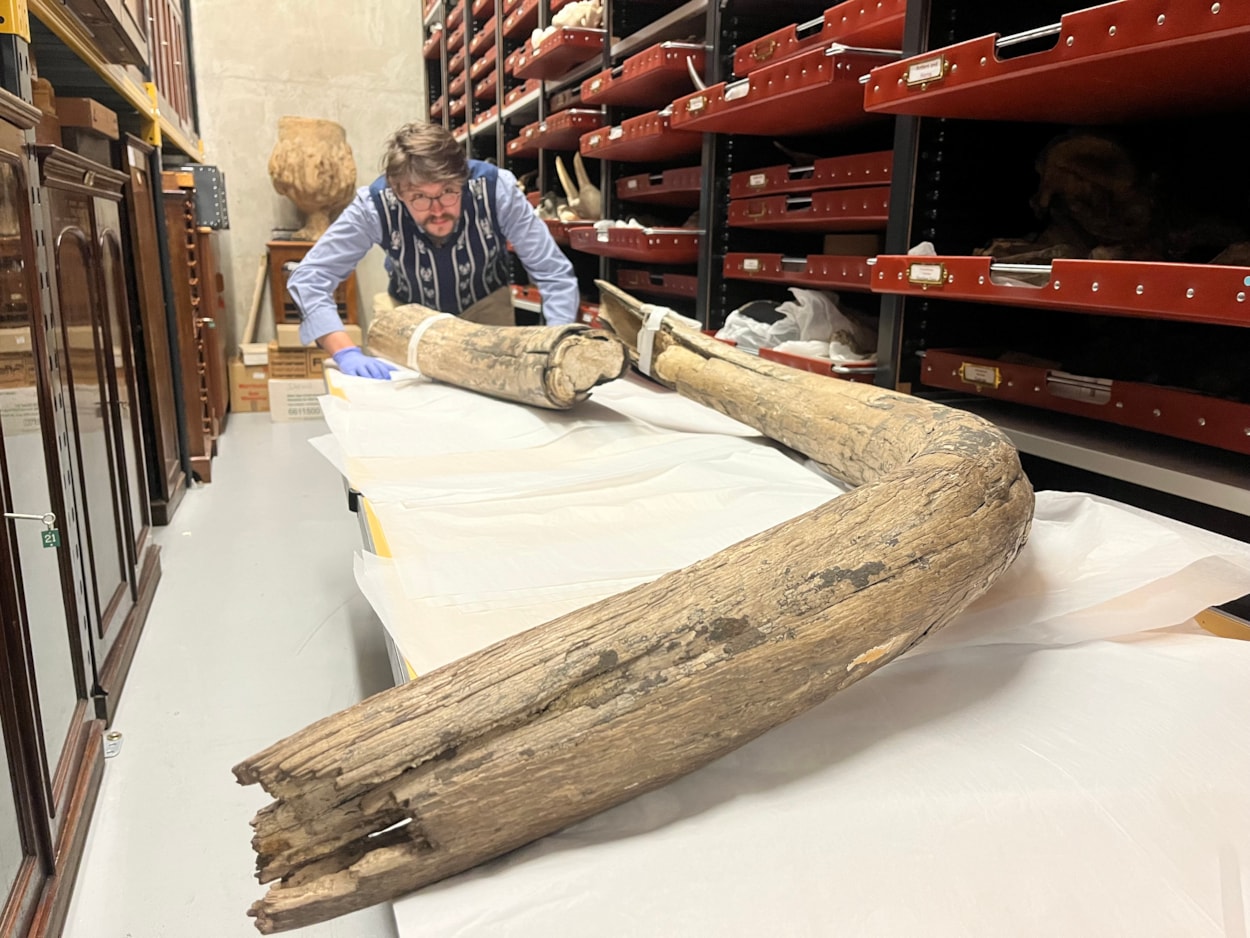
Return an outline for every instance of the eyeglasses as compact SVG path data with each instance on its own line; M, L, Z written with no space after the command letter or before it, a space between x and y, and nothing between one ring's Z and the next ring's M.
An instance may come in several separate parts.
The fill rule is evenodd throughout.
M421 195L401 196L401 200L412 210L422 212L432 209L435 204L445 208L450 207L460 200L462 194L461 190L443 192L440 196L432 197Z

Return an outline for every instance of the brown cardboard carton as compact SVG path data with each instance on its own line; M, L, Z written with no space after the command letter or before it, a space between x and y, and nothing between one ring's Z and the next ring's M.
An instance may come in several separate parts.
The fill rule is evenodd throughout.
M322 412L318 398L326 393L326 384L323 376L311 379L270 379L269 386L270 414L272 422L288 422L302 420L322 419Z
M265 412L269 410L269 383L268 366L245 365L239 356L230 363L230 402L231 410L236 413L249 412Z
M280 323L275 326L276 341L279 348L288 349L306 347L299 341L299 324ZM343 324L342 328L354 344L358 346L362 345L362 335L360 326L353 324Z
M117 114L91 98L57 97L55 101L56 114L62 128L69 127L86 128L97 132L112 140L119 139L119 128Z

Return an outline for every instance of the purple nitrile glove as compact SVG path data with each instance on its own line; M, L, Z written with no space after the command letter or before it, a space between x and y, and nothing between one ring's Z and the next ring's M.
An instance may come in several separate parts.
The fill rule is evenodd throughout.
M395 366L365 354L356 346L351 346L334 353L332 357L342 372L351 375L376 379L389 380L391 376L391 372L395 370Z

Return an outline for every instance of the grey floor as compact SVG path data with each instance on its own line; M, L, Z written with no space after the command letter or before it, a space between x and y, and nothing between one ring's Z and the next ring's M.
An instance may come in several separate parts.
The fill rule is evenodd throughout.
M233 415L219 444L212 485L196 486L186 497L169 527L155 529L164 572L113 725L124 734L120 753L106 762L103 784L64 932L67 938L228 938L257 935L245 910L264 892L254 878L249 821L267 799L259 787L241 788L230 773L234 763L284 736L389 685L389 669L380 626L352 579L352 554L361 542L354 514L348 512L340 477L306 440L327 431L322 421L276 424L265 414ZM297 938L389 938L396 934L389 906L380 906L324 924L286 933Z

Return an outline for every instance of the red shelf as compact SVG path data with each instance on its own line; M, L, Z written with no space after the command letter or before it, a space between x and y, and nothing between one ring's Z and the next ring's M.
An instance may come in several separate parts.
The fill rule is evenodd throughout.
M733 200L729 202L728 224L733 227L773 230L840 231L859 231L884 229L888 216L889 186L875 186L861 189L827 190L805 195L790 196L782 195Z
M470 54L475 57L479 56L487 50L494 47L496 39L496 18L492 16L483 25L476 30L470 45Z
M498 110L497 105L493 105L479 114L472 120L472 127L475 129L479 128L497 116Z
M603 126L604 116L598 111L571 109L553 115L546 120L530 124L520 130L516 138L508 142L506 149L509 156L535 155L540 149L572 151L577 149L579 139L584 133Z
M921 381L927 385L959 391L1139 429L1250 455L1250 437L1244 429L1250 425L1250 405L1191 392L1145 384L1074 375L1054 369L999 361L975 351L946 349L926 351L921 370Z
M466 110L466 98L463 96L451 99L449 113L452 118L463 116Z
M633 175L617 180L615 191L618 200L685 207L697 207L700 200L702 177L702 166L667 170L661 173Z
M445 102L445 97L441 95L430 105L430 115L431 119L440 119L443 113Z
M1045 283L1036 287L1003 284L1002 277L1016 269L994 265L991 257L881 255L876 260L872 282L874 292L912 294L1008 305L1063 309L1107 315L1132 316L1250 327L1250 267L1069 259L1053 260L1048 272L1044 264L1031 267Z
M465 36L464 31L464 25L462 22L458 27L450 31L447 38L447 46L449 53L463 49Z
M651 47L627 59L619 66L599 73L581 84L582 103L600 105L619 105L643 108L658 108L668 105L676 95L690 90L693 86L690 79L687 61L692 60L697 73L702 74L706 56L705 47L701 44L666 42Z
M787 258L780 254L727 253L722 270L726 279L748 280L825 289L870 291L872 270L866 257L855 256L813 255L797 258Z
M623 227L600 230L588 226L575 228L570 231L570 244L574 249L597 255L645 263L690 264L697 262L700 240L703 232L697 229L659 228L631 228Z
M675 100L672 106L674 129L755 135L793 135L828 131L861 123L870 118L863 110L863 90L858 79L883 60L881 56L862 52L840 52L830 56L822 47L758 69L737 82L718 84Z
M477 81L496 68L496 56L488 56L474 61L470 69L469 74L470 79Z
M445 18L445 23L448 28L453 28L463 21L463 4L459 2L455 2L451 6Z
M536 304L541 304L541 295L538 289L531 285L517 285L515 284L511 286L511 291L514 299L524 302Z
M531 41L527 40L523 51L514 64L514 74L520 78L554 79L563 75L573 67L602 54L605 34L605 30L568 27L560 27L535 49Z
M474 18L479 19L485 16L493 10L495 6L494 0L474 0L471 9L472 14Z
M468 76L462 71L454 77L448 86L448 93L453 96L459 96L464 93L468 80Z
M998 58L999 36L989 35L874 69L865 91L865 108L875 112L981 119L998 119L1081 123L1112 122L1189 113L1201 109L1229 109L1250 99L1250 5L1229 3L1171 3L1119 0L1062 16L1053 49L1006 59Z
M695 299L697 294L698 279L695 275L674 274L670 273L658 274L645 270L617 269L617 282L622 289L648 293L660 296Z
M496 100L497 94L497 76L492 74L474 85L474 99L480 101L492 101Z
M505 97L505 107L510 106L528 94L541 89L541 82L534 80L529 80L522 85L512 89Z
M873 383L877 370L876 362L859 363L835 362L829 359L800 355L769 348L761 347L758 352L760 357L804 371L862 383Z
M448 71L450 75L456 75L463 71L465 60L466 50L462 48L449 59Z
M570 246L570 232L576 228L582 228L590 226L592 222L580 222L571 224L549 219L544 219L544 222L547 226L553 238L558 245L565 246Z
M822 18L801 24L793 24L738 47L734 54L733 73L740 78L766 65L803 53L816 46L827 46L834 42L850 46L901 49L907 0L848 0L826 10Z
M732 174L730 178L730 198L740 198L785 193L789 194L827 189L889 184L892 177L892 150L817 160L810 166L779 165Z
M423 45L423 55L426 60L436 60L440 58L440 42L442 38L443 28L440 24L434 24L430 29L430 33Z
M702 148L702 133L673 130L670 116L662 111L653 111L624 121L613 127L588 133L580 140L580 152L585 156L626 162L633 161L660 162L694 156L700 153Z

